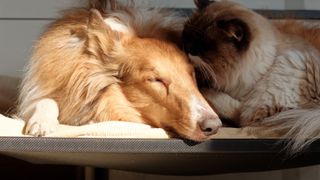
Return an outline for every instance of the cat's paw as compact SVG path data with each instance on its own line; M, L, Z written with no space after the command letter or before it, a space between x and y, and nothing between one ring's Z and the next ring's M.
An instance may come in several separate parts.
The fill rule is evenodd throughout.
M240 117L240 126L249 126L254 124L258 124L260 122L264 119L271 116L273 114L268 106L259 106L261 107L253 108L248 108L242 112L241 116Z

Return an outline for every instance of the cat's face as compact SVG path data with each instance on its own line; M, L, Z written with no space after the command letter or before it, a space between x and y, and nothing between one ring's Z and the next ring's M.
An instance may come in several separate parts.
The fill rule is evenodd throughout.
M250 27L251 20L254 13L251 11L236 4L227 1L217 2L205 0L194 0L198 8L196 11L185 24L183 32L183 45L186 52L187 53L193 56L198 56L202 59L197 59L193 61L196 66L208 66L200 68L215 72L214 73L219 82L219 74L225 73L233 69L236 70L241 63L241 58L246 52L249 49L251 41L253 37L253 31Z

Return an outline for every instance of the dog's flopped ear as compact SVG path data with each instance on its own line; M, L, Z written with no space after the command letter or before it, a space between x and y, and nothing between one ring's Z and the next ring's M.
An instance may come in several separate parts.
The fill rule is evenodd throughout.
M90 11L90 15L88 25L87 35L88 39L88 51L92 54L96 56L100 56L101 59L101 54L107 54L114 50L115 49L120 47L124 39L125 40L132 35L130 28L125 25L118 20L114 17L103 18L103 17L99 11L95 9L91 9Z
M133 32L131 28L127 25L125 24L115 17L110 17L104 18L99 11L95 9L91 9L90 11L91 15L90 16L89 25L92 30L100 30L104 29L112 32L115 34L120 34L127 35L134 34L131 32Z
M196 5L198 9L204 9L205 8L210 4L216 1L212 0L194 0L194 2Z
M88 21L89 28L94 28L92 29L96 28L100 29L103 25L103 22L104 20L100 12L96 9L90 9L90 14L89 23Z
M243 21L239 19L232 19L230 20L222 20L218 21L217 26L218 24L218 28L220 28L230 40L235 43L236 47L240 49L247 48L247 47L249 44L251 36L250 30L247 24Z

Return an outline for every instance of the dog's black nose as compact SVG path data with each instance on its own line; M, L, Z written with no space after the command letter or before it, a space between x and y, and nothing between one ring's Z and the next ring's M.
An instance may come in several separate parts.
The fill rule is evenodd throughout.
M222 124L219 118L215 116L211 116L213 117L205 117L209 119L205 119L199 123L200 128L203 133L207 136L210 136L217 133L218 129L222 126Z

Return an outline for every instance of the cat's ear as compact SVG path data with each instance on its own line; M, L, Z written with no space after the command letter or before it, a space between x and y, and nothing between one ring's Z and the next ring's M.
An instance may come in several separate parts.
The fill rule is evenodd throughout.
M236 46L240 48L248 46L249 40L250 42L251 35L249 27L246 23L240 19L232 19L230 20L221 20L217 22L218 28L219 28L224 32L226 36L234 42Z
M239 42L242 41L246 34L247 29L247 25L242 21L238 19L233 19L231 20L222 20L218 21L218 26L226 35L226 36Z
M194 0L194 2L196 5L198 9L204 9L205 8L210 4L216 1L212 0Z

